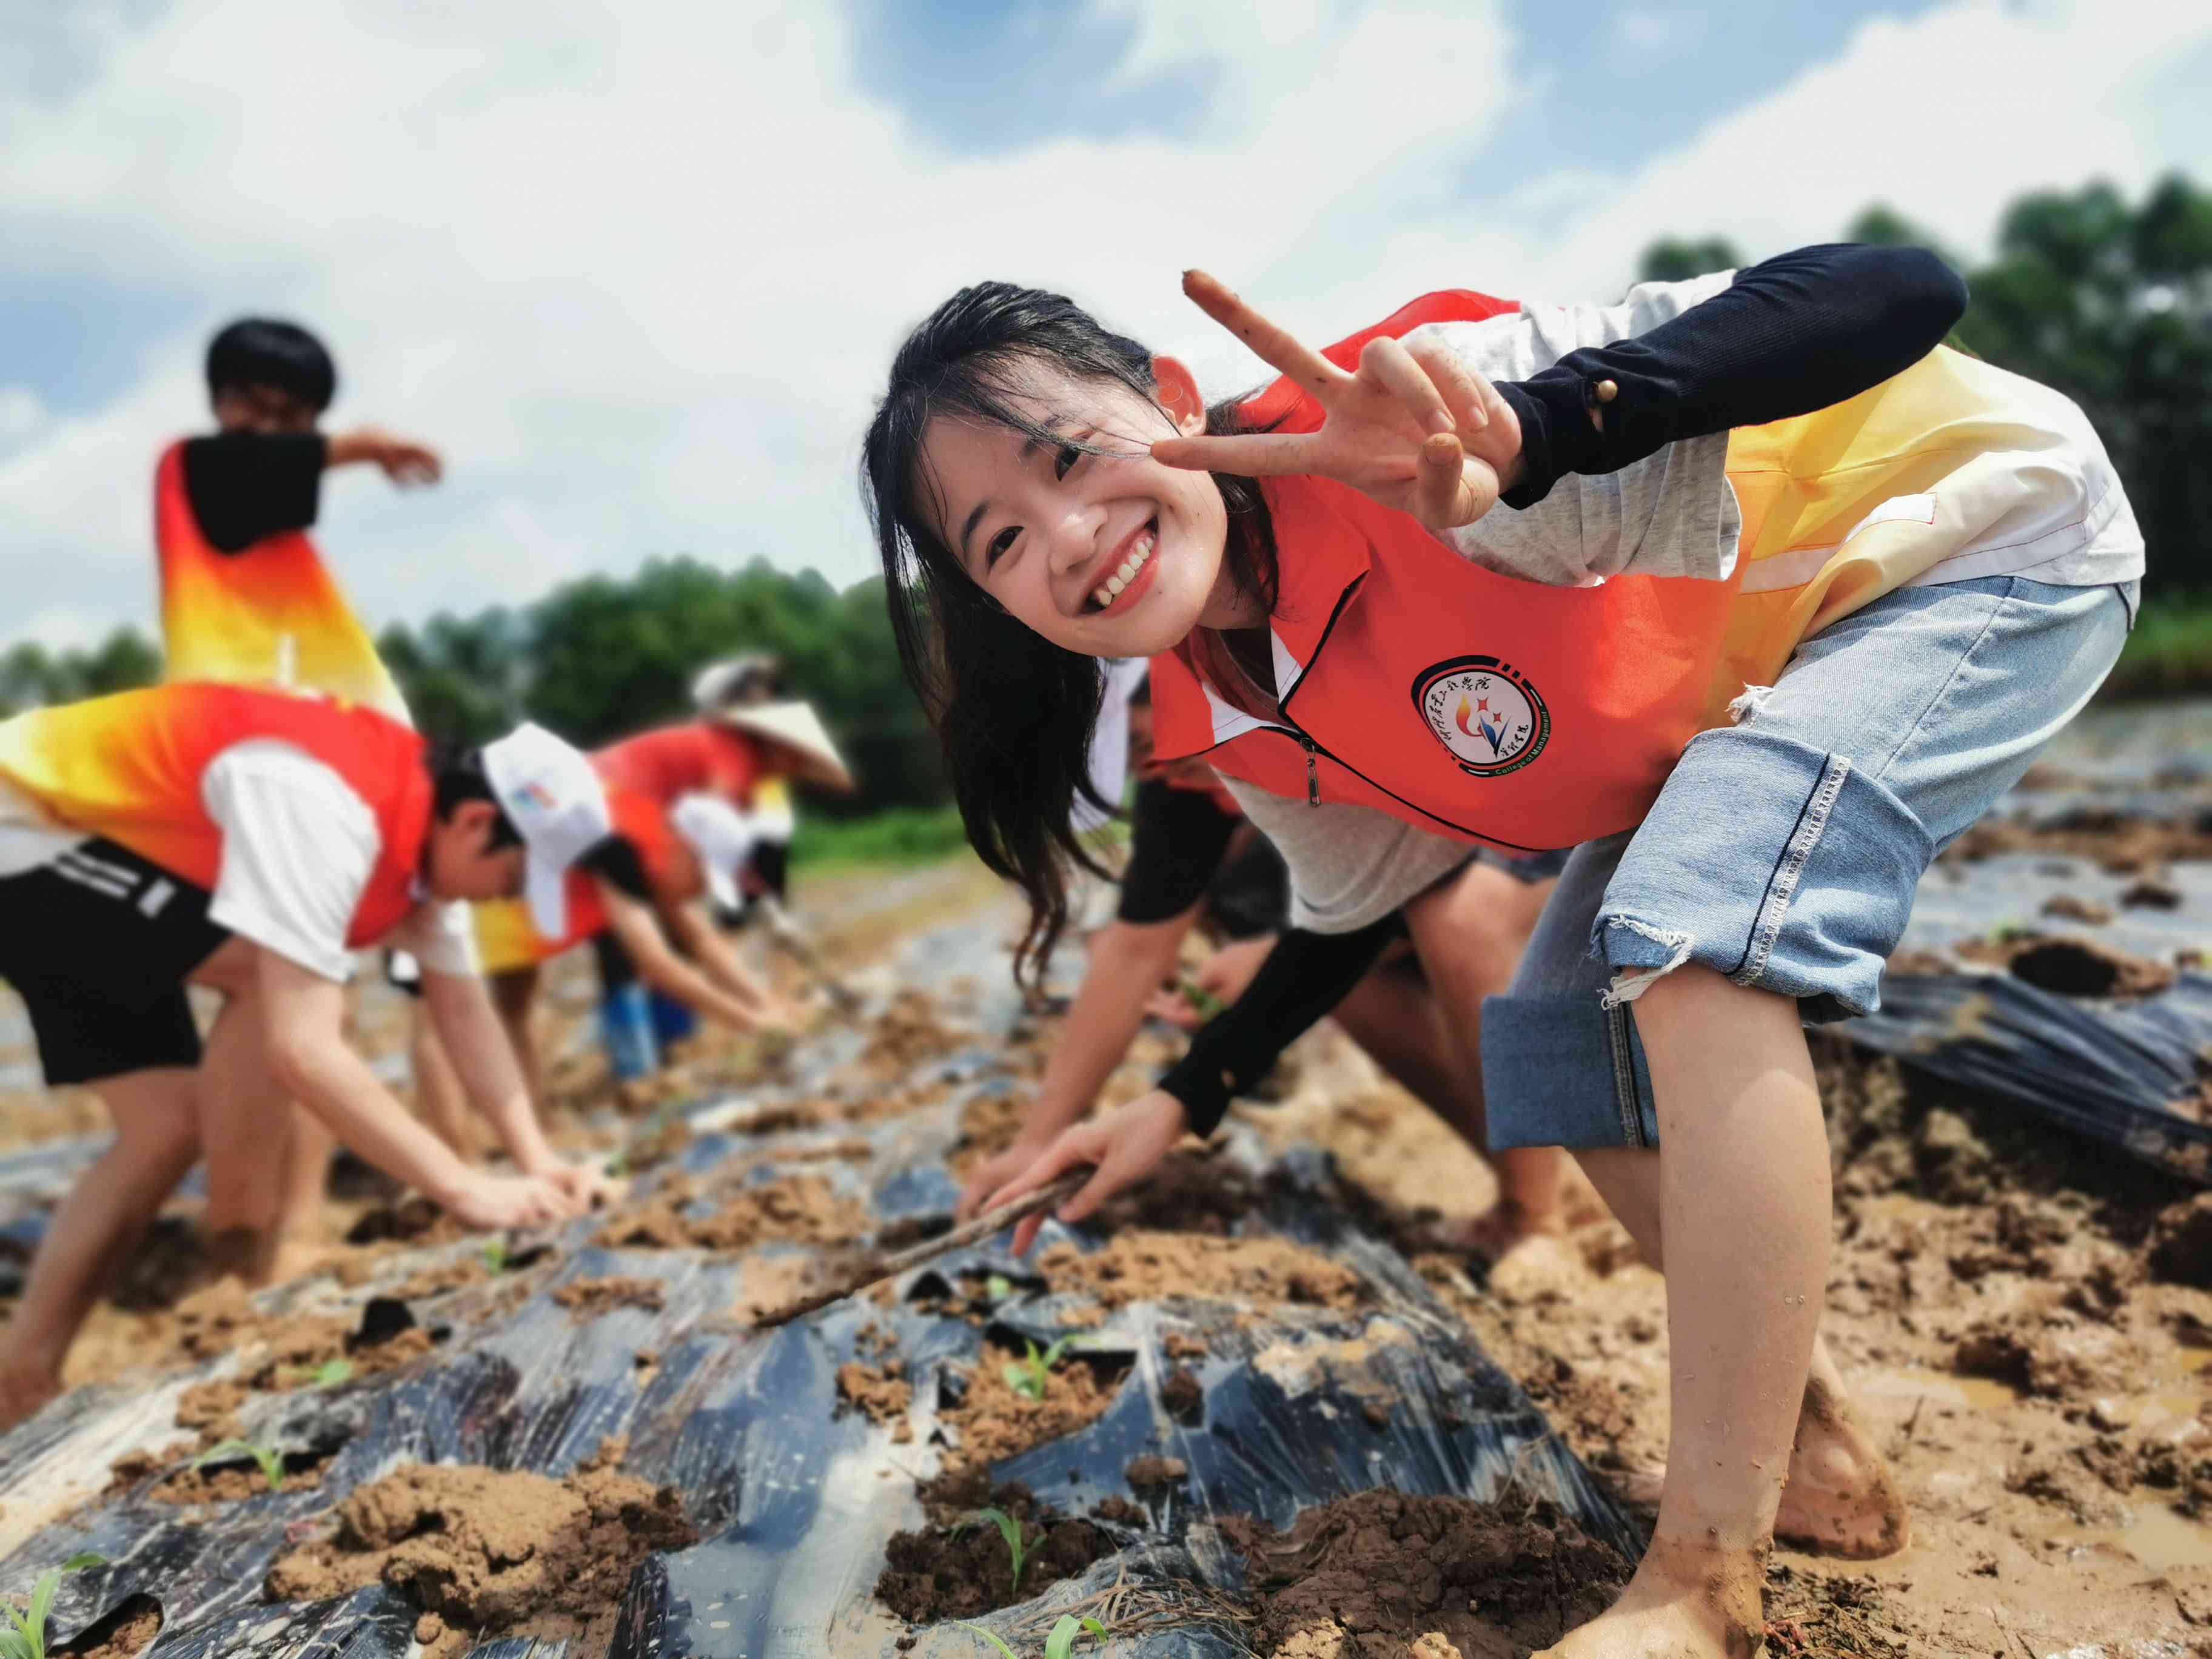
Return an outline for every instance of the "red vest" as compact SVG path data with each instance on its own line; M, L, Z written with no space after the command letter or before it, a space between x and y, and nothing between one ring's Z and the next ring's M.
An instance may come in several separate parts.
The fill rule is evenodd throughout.
M656 893L693 896L704 887L696 856L676 833L663 802L608 781L608 803L615 834L628 841L636 852L648 882ZM599 933L610 925L595 875L583 869L571 869L567 878L568 931L563 939L550 941L532 934L532 959L547 960ZM607 750L593 757L596 766Z
M262 739L289 743L335 769L371 809L380 833L380 855L349 924L347 944L359 949L374 942L416 907L416 880L432 816L433 790L422 758L424 742L414 731L373 711L327 700L241 686L196 684L165 685L32 711L0 723L0 777L34 799L59 824L125 845L180 879L212 890L221 866L222 832L202 802L202 775L219 753L242 741Z
M1297 476L1262 481L1279 557L1279 593L1270 623L1280 720L1260 720L1213 695L1181 650L1152 659L1152 680L1158 753L1165 758L1203 752L1218 771L1282 796L1371 805L1422 829L1521 853L1571 847L1640 823L1690 737L1705 726L1736 582L1623 575L1590 587L1547 586L1501 576L1462 560L1417 520L1328 479ZM1517 309L1508 302L1457 290L1426 296L1324 354L1347 368L1374 334L1398 336L1430 321L1476 319ZM1276 430L1311 430L1322 422L1321 408L1285 379L1255 397L1253 415Z

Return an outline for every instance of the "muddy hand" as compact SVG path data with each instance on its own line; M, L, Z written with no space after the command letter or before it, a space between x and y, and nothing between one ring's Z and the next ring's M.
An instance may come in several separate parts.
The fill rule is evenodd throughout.
M1200 307L1314 398L1325 414L1317 431L1169 439L1152 445L1152 456L1165 465L1259 477L1297 474L1330 477L1439 530L1470 523L1485 514L1519 474L1520 434L1517 416L1486 379L1434 337L1408 344L1381 335L1364 346L1356 371L1343 369L1260 314L1211 276L1194 270L1185 273L1183 290Z
M1073 1224L1090 1216L1109 1199L1151 1175L1187 1130L1183 1104L1164 1091L1155 1091L1064 1132L1022 1175L992 1195L986 1207L994 1208L1018 1199L1082 1165L1095 1166L1091 1178L1054 1212L1063 1224ZM1033 1245L1044 1218L1041 1213L1026 1218L1017 1230L1012 1244L1016 1255L1025 1255Z

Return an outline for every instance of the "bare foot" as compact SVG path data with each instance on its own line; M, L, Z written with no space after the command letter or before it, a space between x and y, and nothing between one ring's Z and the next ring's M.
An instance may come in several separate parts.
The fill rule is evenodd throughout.
M1631 1583L1613 1607L1531 1659L1753 1659L1764 1650L1763 1565L1755 1552L1723 1550L1717 1546L1695 1550L1655 1538Z
M1834 1376L1823 1348L1808 1380L1775 1527L1776 1540L1806 1552L1852 1559L1870 1559L1897 1553L1910 1542L1909 1512L1891 1472ZM1664 1464L1651 1464L1631 1472L1620 1483L1623 1496L1633 1504L1657 1504L1664 1480Z
M12 1364L0 1370L0 1431L5 1431L29 1418L63 1391L59 1371L31 1364Z
M1481 1214L1449 1224L1440 1230L1445 1247L1496 1261L1501 1261L1518 1244L1533 1237L1565 1238L1569 1229L1565 1206L1556 1206L1540 1212L1503 1198Z
M1861 1560L1887 1556L1904 1549L1911 1540L1908 1510L1889 1469L1846 1395L1817 1367L1808 1382L1775 1528L1778 1540L1815 1553Z

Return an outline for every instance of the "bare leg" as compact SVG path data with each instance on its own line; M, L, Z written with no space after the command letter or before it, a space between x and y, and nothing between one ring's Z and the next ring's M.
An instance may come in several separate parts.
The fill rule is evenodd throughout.
M1871 1432L1850 1401L1844 1377L1824 1340L1816 1335L1789 1469L1775 1523L1777 1540L1813 1552L1851 1559L1875 1559L1897 1553L1910 1541L1909 1512ZM1658 1152L1623 1147L1586 1148L1576 1155L1583 1170L1636 1242L1644 1261L1665 1272L1661 1232L1661 1174ZM1627 1495L1639 1502L1656 1502L1663 1487L1664 1464L1628 1477Z
M193 1071L164 1066L104 1080L94 1085L116 1124L116 1139L64 1198L33 1262L22 1297L0 1334L0 1430L21 1421L59 1391L61 1368L68 1350L100 1290L198 1157Z
M208 1164L208 1201L204 1223L212 1256L222 1269L240 1274L249 1285L266 1284L273 1272L283 1225L299 1213L287 1207L297 1202L314 1151L319 1147L325 1172L331 1142L318 1124L312 1137L301 1135L308 1115L277 1087L267 1069L258 996L250 988L228 995L209 1036L198 1078L199 1138ZM311 1140L307 1152L295 1153L301 1139Z
M1492 1164L1501 1188L1496 1211L1480 1229L1480 1243L1496 1255L1529 1237L1565 1235L1566 1156L1557 1147L1522 1147L1493 1153L1488 1148L1480 1060L1480 1012L1484 998L1504 993L1554 881L1530 884L1478 863L1407 907L1407 915L1422 965L1434 987L1414 1005L1380 974L1370 974L1335 1011L1340 1024L1389 1072L1452 1125Z
M1831 1222L1828 1152L1811 1065L1794 1001L1739 987L1703 967L1685 966L1651 982L1635 1006L1661 1120L1660 1222L1670 1264L1671 1414L1668 1472L1652 1543L1619 1604L1550 1650L1560 1659L1644 1659L1661 1653L1688 1659L1747 1659L1763 1642L1763 1573L1807 1382L1824 1292Z
M475 1162L476 1149L465 1109L465 1092L422 1000L416 999L410 1010L410 1056L416 1110L423 1121L465 1161ZM533 1099L537 1092L534 1078L530 1079Z
M492 996L523 1073L533 1106L542 1119L548 1110L538 1044L534 1037L534 1010L540 979L540 969L534 966L502 971L489 976Z

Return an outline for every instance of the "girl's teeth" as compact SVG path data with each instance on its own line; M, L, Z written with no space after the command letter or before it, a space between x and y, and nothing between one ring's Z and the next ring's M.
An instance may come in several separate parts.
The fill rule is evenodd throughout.
M1124 591L1137 572L1141 568L1153 550L1156 538L1148 536L1136 544L1129 556L1105 582L1093 591L1093 599L1103 609L1108 606Z

